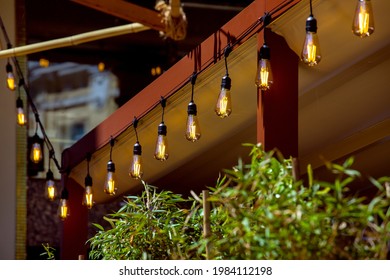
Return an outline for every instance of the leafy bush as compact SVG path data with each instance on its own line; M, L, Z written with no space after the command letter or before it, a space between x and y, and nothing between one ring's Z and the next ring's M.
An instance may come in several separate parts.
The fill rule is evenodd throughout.
M125 205L116 213L106 216L105 219L111 224L112 228L105 231L102 226L95 224L99 231L96 235L89 240L91 247L89 257L93 259L181 259L189 257L183 249L189 243L199 238L200 230L188 223L189 219L189 210L182 206L190 202L178 195L168 191L157 192L157 189L144 183L145 189L140 196L127 196Z
M285 159L276 151L265 152L261 145L246 145L251 147L251 163L245 164L241 161L231 170L226 170L224 175L211 190L209 200L212 206L210 216L212 235L205 239L202 234L202 226L203 215L202 198L194 194L194 198L184 199L179 195L166 191L159 192L154 188L145 184L145 190L140 197L128 197L126 205L116 213L105 218L112 224L112 229L105 231L101 226L95 225L101 230L90 240L91 248L90 259L206 259L206 246L210 248L208 258L215 259L386 259L389 251L390 235L390 178L386 177L371 181L379 192L367 203L364 198L352 194L348 187L361 174L350 168L354 161L350 158L342 165L328 163L328 167L335 175L334 182L315 181L309 165L307 182L294 180L291 160ZM182 204L191 205L187 208Z

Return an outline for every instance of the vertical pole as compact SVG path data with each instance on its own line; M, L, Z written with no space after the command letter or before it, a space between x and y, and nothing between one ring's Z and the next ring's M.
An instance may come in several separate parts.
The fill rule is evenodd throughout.
M282 153L285 158L294 157L298 157L298 66L299 58L288 46L284 38L274 33L267 28L265 29L267 40L267 44L271 51L270 61L272 70L274 83L268 91L263 92L259 91L258 102L257 123L258 121L257 138L258 142L262 143L265 150L271 150L276 148ZM258 46L261 47L263 43L263 34L261 31L258 36Z
M204 213L203 220L204 238L209 238L211 235L210 214L210 202L208 201L209 195L209 191L207 190L203 190L203 207ZM206 246L206 259L209 260L210 258L210 243L208 242Z

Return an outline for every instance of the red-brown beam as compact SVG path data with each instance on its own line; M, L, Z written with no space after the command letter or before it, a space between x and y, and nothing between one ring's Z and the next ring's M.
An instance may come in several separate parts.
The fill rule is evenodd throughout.
M131 22L135 22L140 23L153 29L159 31L165 31L165 25L162 23L160 14L156 11L145 8L131 3L120 0L70 0L77 3L88 7L114 16Z

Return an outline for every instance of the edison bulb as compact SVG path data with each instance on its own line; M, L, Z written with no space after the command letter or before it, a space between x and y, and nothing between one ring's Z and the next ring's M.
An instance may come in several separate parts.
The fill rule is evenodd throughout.
M33 143L31 150L30 158L33 163L39 163L42 159L42 152L41 145L39 143L35 142L36 143Z
M188 106L188 110L187 112L188 114L187 118L186 131L185 135L186 139L192 142L194 142L200 139L201 135L199 123L197 116L197 108L195 103L191 102L190 102Z
M143 174L142 159L142 148L138 141L134 146L133 153L133 159L130 167L129 174L132 178L137 179L141 179Z
M14 91L12 90L15 90L15 80L14 76L12 72L8 72L10 73L7 73L7 86L10 90Z
M157 138L154 155L154 158L158 160L163 161L167 160L169 156L168 149L168 143L166 135L167 135L167 126L163 123L165 122L161 122L158 127L158 133Z
M265 91L269 89L273 83L273 78L270 61L270 48L265 44L264 43L260 50L259 55L259 59L257 67L256 77L255 82L256 86L262 90L263 91Z
M58 212L59 217L63 220L64 220L68 217L70 213L68 204L68 200L64 198L61 198L60 201Z
M7 86L11 91L15 90L15 78L13 72L12 66L9 62L6 64L7 80Z
M370 0L358 0L356 7L355 13L352 26L352 30L355 35L360 37L362 38L370 36L374 31L374 19L373 14L372 5Z
M309 17L306 22L306 34L304 43L301 54L301 58L304 63L310 66L314 66L318 64L320 62L321 58L321 54L318 36L317 33L317 23L316 19L312 16L309 16Z
M50 201L54 201L57 195L56 186L55 187L54 177L52 172L49 168L49 170L46 175L46 188L45 192L46 196Z
M85 189L83 199L83 205L84 205L89 209L91 209L92 208L94 203L93 200L93 191L92 186L86 186Z
M104 186L104 192L110 195L114 195L116 190L115 185L116 180L115 169L115 164L110 160L107 165L107 174Z
M218 117L224 118L230 115L232 111L232 105L230 89L231 89L231 80L228 75L227 75L222 78L221 87L221 88L215 107L215 111Z
M26 125L27 121L26 115L25 115L23 107L23 102L21 98L19 96L16 102L17 112L17 123L19 126L23 126Z

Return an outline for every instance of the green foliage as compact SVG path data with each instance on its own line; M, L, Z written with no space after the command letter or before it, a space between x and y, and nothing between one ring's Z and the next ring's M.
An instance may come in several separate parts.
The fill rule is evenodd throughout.
M188 244L198 240L201 230L198 225L193 225L189 223L189 210L182 206L191 201L182 198L181 196L168 191L164 191L158 192L156 188L148 185L144 183L145 189L140 196L128 196L126 203L118 212L104 218L111 224L112 228L105 231L102 226L95 224L99 231L96 235L89 240L91 247L89 258L94 259L179 259L190 258L190 252L186 251Z
M212 235L208 238L203 238L203 213L202 198L194 194L194 199L184 199L180 196L167 191L157 192L156 188L145 185L145 190L140 197L127 197L127 201L121 210L105 218L112 224L112 229L105 230L97 224L99 232L89 240L91 247L90 259L206 259L206 248L210 248L209 258L214 259L385 259L389 251L390 239L390 178L371 179L372 184L378 189L378 193L367 202L364 198L352 194L348 187L361 174L351 168L353 161L352 157L341 165L328 163L327 168L336 175L333 182L316 181L309 164L307 180L301 181L294 180L291 160L283 158L277 151L265 152L261 145L248 145L251 149L251 161L248 165L241 161L231 170L226 170L224 175L210 191L209 201L212 205L210 216ZM190 205L188 209L183 204Z
M251 145L252 160L250 164L239 163L233 170L226 171L226 176L219 181L216 188L212 188L212 193L209 199L212 204L211 216L213 235L207 240L200 241L197 245L200 254L205 254L205 243L209 242L212 246L211 258L218 259L385 259L389 250L390 234L390 196L388 192L390 178L382 178L378 180L372 180L379 192L368 204L364 203L364 199L350 194L348 187L360 173L350 168L354 159L349 159L342 165L328 163L328 167L336 176L334 182L314 182L311 166L308 170L308 184L294 180L292 170L292 161L284 159L275 151L265 153L260 145Z
M40 254L42 256L46 256L47 260L55 260L55 248L51 247L47 242L46 244L42 244L42 245L44 249L46 251Z

